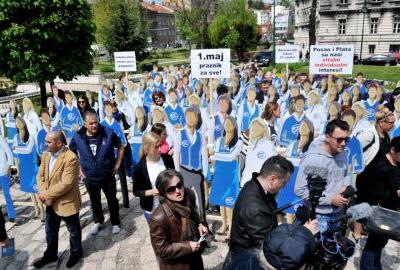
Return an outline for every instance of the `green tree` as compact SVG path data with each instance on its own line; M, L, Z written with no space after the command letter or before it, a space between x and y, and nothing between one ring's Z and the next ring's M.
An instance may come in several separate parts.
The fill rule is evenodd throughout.
M183 40L187 40L189 42L189 46L191 49L192 44L199 44L201 48L204 48L208 40L208 28L209 24L207 21L207 9L200 7L193 7L190 9L182 9L176 13L176 25L180 36Z
M107 32L110 25L112 16L114 12L114 10L118 0L96 0L92 7L93 11L94 19L95 25L96 23L96 32L95 34L97 43L102 44L104 44L107 36Z
M16 1L0 0L0 73L17 82L39 82L41 93L41 106L46 107L46 91L45 86L46 82L51 82L57 77L66 80L70 80L79 75L88 75L93 66L93 57L91 53L91 46L94 41L95 26L92 21L91 9L85 0L22 0Z
M209 34L211 45L215 47L227 47L236 51L240 61L242 58L242 52L244 52L252 46L256 45L259 41L258 28L255 14L250 10L246 9L246 0L230 0L219 3L216 14L209 28Z
M113 13L111 16L109 25L105 29L104 45L110 53L118 51L135 51L138 58L140 59L147 43L147 27L146 23L142 18L142 12L138 0L132 0L128 1L124 0L117 0L113 9Z

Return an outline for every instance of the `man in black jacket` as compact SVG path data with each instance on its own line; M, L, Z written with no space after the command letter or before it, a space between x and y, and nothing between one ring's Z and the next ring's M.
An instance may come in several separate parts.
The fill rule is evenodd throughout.
M258 254L261 250L263 241L267 232L273 229L278 225L276 215L274 212L277 208L277 204L275 200L275 196L285 185L294 169L292 163L279 155L270 158L266 160L261 169L260 173L253 173L252 179L245 184L239 195L234 208L231 234L230 241L230 249L225 261L223 269L234 269L239 261L242 268L245 264L247 269L261 269L259 265Z

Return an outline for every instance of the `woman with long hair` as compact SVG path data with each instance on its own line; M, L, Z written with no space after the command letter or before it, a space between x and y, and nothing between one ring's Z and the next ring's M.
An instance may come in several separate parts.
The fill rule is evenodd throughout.
M83 119L84 112L88 111L92 110L89 100L86 95L83 94L79 96L77 102L78 105L78 109Z
M276 102L268 102L265 106L264 110L261 116L265 121L270 135L271 140L276 146L278 135L278 133L280 129L280 124L279 120L281 115L280 105Z
M202 240L208 233L205 221L201 220L196 208L195 196L191 190L184 188L184 181L182 176L179 172L170 169L160 173L156 181L156 187L159 192L160 204L155 210L150 222L150 232L151 242L155 253L159 260L159 267L161 270L174 269L184 269L199 270L204 269L201 253L204 246Z
M144 135L142 139L142 143L140 151L140 162L134 167L133 180L133 192L135 196L140 198L140 205L144 212L145 217L148 223L153 211L159 204L158 193L156 186L156 180L160 172L161 172L169 168L174 168L174 163L172 157L166 154L161 154L161 138L153 133L149 132Z

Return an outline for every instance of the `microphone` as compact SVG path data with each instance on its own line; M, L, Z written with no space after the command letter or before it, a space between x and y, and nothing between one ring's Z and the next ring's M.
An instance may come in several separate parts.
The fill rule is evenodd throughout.
M367 203L361 203L356 205L355 205L347 209L346 214L344 214L333 219L332 219L330 223L335 223L347 218L351 220L357 220L367 218L373 215L373 210L371 206Z

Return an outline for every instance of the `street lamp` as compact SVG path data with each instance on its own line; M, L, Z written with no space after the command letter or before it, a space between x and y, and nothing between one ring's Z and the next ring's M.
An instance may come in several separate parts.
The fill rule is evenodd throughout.
M276 4L276 0L274 0L273 3L273 52L272 61L273 59L272 64L274 68L275 64L275 59L276 61L275 56L276 45L275 36L275 23L276 17L275 10Z
M363 15L362 32L361 36L361 40L360 55L359 60L362 60L363 43L364 37L364 32L365 18L367 10L367 0L364 0L363 9L362 7Z

